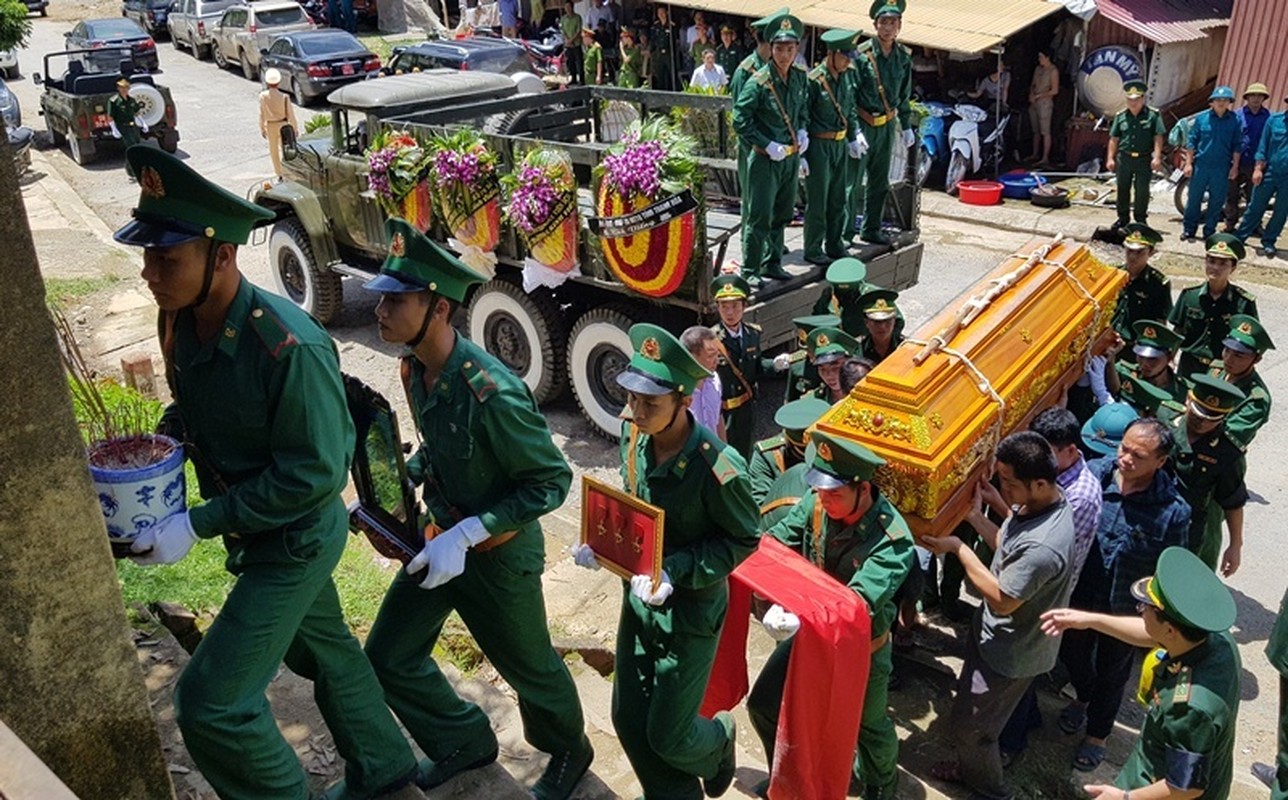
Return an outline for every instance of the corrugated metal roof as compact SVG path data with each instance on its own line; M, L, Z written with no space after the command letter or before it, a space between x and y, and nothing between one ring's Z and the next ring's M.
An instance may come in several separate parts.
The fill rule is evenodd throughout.
M902 43L965 53L981 52L1003 43L1010 37L1046 16L1064 10L1061 4L1047 0L916 0L908 5L899 39ZM869 35L876 35L867 13L869 4L866 0L796 0L790 4L793 13L806 24L826 29L834 28L855 29ZM786 0L680 0L673 5L757 18L789 4Z
M1252 82L1264 82L1272 93L1268 104L1274 108L1283 109L1281 102L1288 94L1288 60L1283 57L1284 44L1288 39L1288 4L1280 0L1236 0L1218 77L1219 83L1235 87L1236 93L1241 93Z
M1156 43L1169 43L1198 40L1207 37L1207 29L1229 24L1234 0L1095 0L1098 13Z

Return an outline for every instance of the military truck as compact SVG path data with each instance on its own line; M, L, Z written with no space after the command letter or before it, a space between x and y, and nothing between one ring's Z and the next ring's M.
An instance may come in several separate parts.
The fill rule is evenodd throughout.
M527 252L521 239L507 227L500 236L497 277L476 289L465 304L467 333L514 370L542 403L558 396L569 386L588 420L605 436L616 437L625 396L614 377L626 366L631 350L626 330L637 321L657 322L673 330L715 318L709 283L736 247L740 220L731 206L738 195L728 97L587 86L544 94L522 95L507 76L435 70L424 73L387 77L343 87L327 97L333 108L330 128L285 144L286 179L258 190L253 199L277 214L269 237L271 266L279 290L325 323L341 307L341 276L367 278L378 269L386 254L385 215L367 184L366 146L376 131L389 129L429 136L465 126L481 131L507 171L536 141L566 150L578 175L582 220L593 217L592 170L632 119L661 112L681 121L699 117L707 121L698 159L707 178L699 203L695 247L705 254L676 291L662 299L642 296L621 283L604 264L597 236L582 229L581 274L555 289L524 290L519 275ZM917 282L923 247L917 240L919 198L915 181L900 180L887 210L901 231L893 245L865 245L856 254L868 264L869 281L899 290ZM754 297L746 318L761 325L766 350L796 342L791 319L810 312L823 287L823 267L809 267L791 280L768 282ZM446 230L431 227L431 236L446 243Z
M54 146L69 145L70 153L77 164L84 165L94 161L101 146L114 144L108 105L112 97L117 94L116 82L126 76L131 82L129 94L143 105L142 118L149 127L143 138L154 138L163 150L172 154L177 150L179 135L176 125L176 111L169 89L156 83L152 75L134 71L130 47L69 50L44 55L44 73L33 73L32 78L36 86L43 88L39 113L43 116ZM103 53L108 50L119 50L120 59L104 59ZM118 69L103 69L109 61L121 65Z

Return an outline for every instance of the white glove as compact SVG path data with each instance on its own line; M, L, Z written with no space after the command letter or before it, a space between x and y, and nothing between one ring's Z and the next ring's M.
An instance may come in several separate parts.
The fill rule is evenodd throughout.
M788 370L791 364L791 355L788 353L780 353L773 358L773 367L776 372L782 372Z
M113 138L118 139L122 138L120 133L115 122L110 120L111 131Z
M808 178L810 171L808 162L804 158L800 159L799 174L802 179Z
M669 598L673 591L673 586L667 573L663 571L656 591L653 590L652 577L649 575L641 574L633 576L630 582L631 594L647 604L654 606L660 606Z
M902 143L905 148L911 148L915 143L915 132L910 128L905 128L902 132Z
M435 588L460 575L464 571L466 550L490 536L478 517L469 517L430 540L421 552L406 565L406 572L411 575L427 567L425 579L420 582L420 587L427 590Z
M130 555L131 560L142 566L149 566L175 564L186 556L198 539L192 527L188 511L182 511L145 530L131 544L132 552L139 555Z
M762 620L762 624L771 637L777 642L782 642L797 633L800 627L800 621L797 615L787 611L775 603L766 612Z
M765 148L766 153L772 161L777 162L784 160L787 156L787 152L785 146L776 142L770 142Z
M864 134L860 131L857 135L856 139L848 144L848 151L849 157L856 159L862 158L868 151L869 145Z
M577 566L593 570L598 570L601 568L596 558L593 550L589 545L582 543L571 545L570 552L574 561Z
M147 133L149 129L148 125L141 119L143 118L136 117L135 122L141 133Z
M799 154L804 154L808 149L810 141L807 131L804 129L799 129L796 133L796 140L798 147Z

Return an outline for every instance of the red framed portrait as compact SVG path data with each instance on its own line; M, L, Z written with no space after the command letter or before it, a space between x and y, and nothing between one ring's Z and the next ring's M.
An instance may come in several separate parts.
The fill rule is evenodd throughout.
M616 574L628 580L635 575L646 574L652 577L654 588L660 582L663 557L663 535L665 511L591 477L583 475L582 495L581 542L590 546L600 564Z

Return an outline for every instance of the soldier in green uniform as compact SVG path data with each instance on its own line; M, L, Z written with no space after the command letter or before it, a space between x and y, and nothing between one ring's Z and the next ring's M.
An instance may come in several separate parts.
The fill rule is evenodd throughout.
M829 30L820 37L827 48L827 56L808 75L808 133L812 145L806 156L804 239L805 259L814 264L827 264L844 256L853 224L853 217L846 228L846 199L850 159L860 159L868 146L859 131L855 102L857 71L850 68L849 52L854 49L857 33L849 30Z
M786 361L763 358L760 346L761 327L742 320L751 289L746 280L737 275L721 275L714 280L711 288L721 320L712 326L721 356L717 369L722 385L722 405L728 442L745 458L750 456L755 420L753 402L756 396L760 377L767 371L787 369Z
M1219 233L1206 239L1205 271L1207 280L1202 284L1181 291L1167 321L1184 338L1177 371L1183 376L1205 371L1221 355L1224 341L1231 327L1231 318L1237 313L1259 318L1254 294L1229 281L1233 272L1246 253L1244 246L1234 235Z
M877 289L866 292L860 299L859 305L865 316L866 335L863 337L858 355L871 361L875 366L891 354L898 346L902 340L902 334L896 331L897 323L896 317L899 311L895 303L899 294L891 290Z
M868 606L871 622L871 663L865 693L854 769L855 785L862 787L865 800L893 799L898 783L898 737L887 707L888 684L892 666L889 638L896 611L894 596L914 565L914 541L901 515L874 483L875 472L885 461L863 445L818 431L812 434L808 492L781 521L765 532L797 551L821 569L854 590ZM775 736L791 650L791 637L799 627L799 620L788 610L772 605L762 622L778 642L748 697L748 713L765 750L767 763L773 764Z
M840 318L840 328L857 339L867 335L867 317L859 301L867 292L882 288L866 281L866 266L861 260L851 257L845 257L834 262L828 267L825 276L827 282L812 310L814 314L834 314ZM894 336L901 337L906 322L901 311L896 308Z
M734 104L733 123L741 147L750 151L743 191L745 202L744 224L747 228L743 253L743 274L754 288L763 278L784 279L791 277L782 267L785 227L793 220L800 168L800 155L808 149L807 118L807 73L795 61L803 27L799 19L788 14L776 18L762 31L771 41L771 61L757 71L741 90Z
M746 55L737 40L736 31L732 26L727 23L721 26L720 33L721 44L716 47L716 62L723 70L728 78L732 80Z
M1172 400L1183 404L1187 391L1186 383L1175 372L1171 366L1174 353L1181 343L1181 337L1161 321L1150 319L1141 319L1133 323L1133 340L1132 351L1136 363L1120 362L1115 365L1115 369L1107 372L1107 390L1117 396L1121 383L1129 377L1136 377L1160 389Z
M1113 328L1126 343L1132 342L1135 336L1132 324L1141 319L1162 320L1167 319L1173 307L1170 280L1159 270L1148 263L1162 238L1161 234L1145 225L1131 222L1123 228L1124 233L1125 263L1122 267L1129 275L1129 280L1120 292L1113 319ZM1123 360L1133 360L1129 357Z
M1146 708L1145 719L1134 747L1113 785L1085 785L1089 797L1110 800L1181 797L1228 798L1232 786L1236 721L1240 699L1241 664L1236 645L1228 630L1236 619L1236 607L1229 590L1192 553L1175 546L1162 551L1154 575L1137 581L1131 591L1139 602L1140 617L1121 617L1070 609L1054 609L1043 614L1043 629L1053 637L1068 629L1092 629L1137 647L1152 648L1144 664L1137 698Z
M769 62L771 53L769 37L766 32L767 26L779 17L788 14L789 10L785 7L766 16L751 22L749 26L756 38L756 48L741 60L734 71L727 72L729 80L729 93L735 105L740 96L742 89L753 75ZM740 196L744 196L748 185L747 168L753 150L742 142L737 141L737 161ZM740 204L740 243L742 253L746 253L749 228L747 215L748 205L744 199Z
M807 397L784 404L775 414L774 421L783 431L779 435L758 441L755 445L748 466L748 470L753 498L761 510L762 517L766 512L765 502L774 481L792 466L803 462L806 445L806 430L827 412L830 407L826 402L813 397Z
M789 403L810 393L818 386L819 380L817 370L809 358L807 348L809 332L818 328L835 328L840 326L840 318L831 314L824 313L795 318L793 322L797 336L797 349L787 355L787 377L784 402ZM782 354L775 357L775 366L781 364Z
M564 503L572 472L551 438L546 422L526 386L494 357L456 332L450 321L469 288L485 280L400 218L387 221L390 251L381 273L365 286L383 295L376 309L381 339L411 348L403 363L404 383L422 444L408 462L408 477L422 488L434 536L391 584L365 646L388 702L427 757L417 783L428 790L460 772L493 763L499 747L486 713L459 697L431 656L448 615L456 611L486 656L517 694L526 739L534 748L550 754L550 763L531 791L539 800L566 799L593 759L576 690L565 664L551 646L541 583L545 554L540 517Z
M1278 723L1278 743L1276 764L1272 766L1260 762L1252 764L1251 773L1271 789L1270 800L1288 800L1288 591L1282 600L1265 652L1271 664L1279 674L1279 693L1280 701Z
M1209 567L1228 577L1236 572L1240 565L1243 540L1243 510L1248 498L1245 482L1246 460L1242 449L1229 438L1224 428L1225 418L1246 398L1241 391L1223 380L1207 375L1195 374L1187 400L1185 413L1171 422L1175 439L1172 461L1183 497L1192 509L1189 546ZM1222 554L1222 520L1229 531L1229 545Z
M1184 405L1175 401L1166 391L1143 379L1137 373L1128 373L1120 376L1121 383L1119 392L1121 402L1130 405L1140 417L1154 417L1169 420L1184 412Z
M1106 170L1117 173L1116 202L1117 218L1115 228L1125 228L1132 219L1141 225L1147 223L1150 179L1154 171L1162 169L1162 152L1165 129L1161 113L1145 105L1146 82L1138 80L1125 82L1123 87L1128 107L1116 114L1110 126L1106 163Z
M916 139L910 102L912 93L912 59L910 50L895 40L901 29L906 0L875 0L869 10L878 36L861 45L856 56L857 73L857 105L861 132L869 147L866 156L860 160L852 176L850 217L851 223L859 212L864 216L860 238L871 243L889 243L889 238L881 230L886 200L889 193L889 171L894 148L898 145L906 150L915 144ZM895 130L897 121L902 132Z
M1255 317L1239 314L1231 317L1231 329L1223 344L1222 360L1212 363L1209 373L1228 382L1243 392L1246 397L1226 418L1225 429L1228 437L1246 451L1257 432L1269 418L1271 407L1271 398L1268 388L1256 368L1266 350L1275 348L1264 326Z
M121 141L126 149L140 143L140 133L148 132L148 127L141 117L144 109L142 104L129 95L130 81L124 77L116 82L117 93L109 100L108 109L111 129L113 137ZM127 158L127 175L135 177Z
M376 677L345 622L331 576L348 540L344 491L354 438L334 344L322 327L292 303L245 280L237 267L238 246L246 243L253 227L271 220L273 214L209 182L179 160L155 148L136 146L125 153L142 189L132 220L115 232L117 242L144 248L142 274L160 309L158 326L172 401L158 430L181 441L193 462L205 502L169 517L133 542L134 561L146 565L178 563L199 539L223 537L227 570L237 577L230 593L180 677L173 697L178 724L196 766L223 800L309 799L306 774L278 729L264 691L282 663L315 683L315 698L346 764L347 788L333 797L421 797L411 782L417 771L414 755L385 704Z
M623 583L623 600L618 632L611 718L619 739L648 798L694 799L721 796L733 781L735 765L734 717L723 711L710 720L698 716L728 603L727 577L757 546L759 521L742 457L694 420L688 409L695 383L709 374L672 335L655 325L637 324L629 331L635 354L617 379L630 398L621 438L621 471L625 492L665 511L661 581L655 587L650 575L638 575ZM598 565L589 547L579 547L573 556L579 565L595 569Z
M832 405L844 399L847 393L842 388L840 375L843 362L857 353L860 343L844 331L834 328L822 328L811 331L807 338L807 355L818 372L820 383L811 395Z

